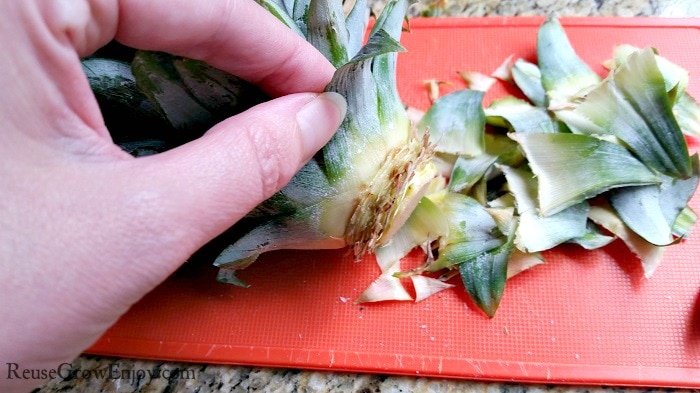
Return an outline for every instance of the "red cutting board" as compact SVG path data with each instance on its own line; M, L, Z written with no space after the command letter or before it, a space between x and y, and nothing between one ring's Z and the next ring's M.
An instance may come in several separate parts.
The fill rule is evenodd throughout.
M644 279L639 263L620 241L593 253L574 246L563 246L545 254L547 262L509 281L497 316L490 321L472 305L460 285L420 303L400 302L356 305L352 302L380 272L370 259L355 264L347 251L276 252L266 255L239 275L253 286L247 290L215 283L216 270L207 262L190 262L137 304L87 352L94 354L217 363L525 382L700 387L700 227L696 228L690 239L666 252L663 262L651 279ZM429 102L422 81L433 78L453 83L444 92L463 87L455 71L461 70L491 73L509 54L535 61L535 35L541 18L412 19L410 32L401 39L408 52L400 55L398 76L404 101L425 110ZM581 57L603 74L602 64L616 44L654 45L660 53L691 71L690 93L700 98L700 20L619 19L583 18L562 20L572 42ZM490 99L509 90L500 85L486 97ZM695 196L691 206L700 213L700 198Z

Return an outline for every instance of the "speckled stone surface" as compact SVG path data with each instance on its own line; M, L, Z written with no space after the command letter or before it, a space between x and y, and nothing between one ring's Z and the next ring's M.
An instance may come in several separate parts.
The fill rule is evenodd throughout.
M442 0L438 2L434 0L420 0L409 9L412 16L420 15L431 4L443 4L437 7L441 9L441 16L467 16L471 17L490 16L529 16L555 14L563 16L619 16L623 17L642 16L682 17L693 16L700 16L700 2L693 0L475 0ZM385 0L374 0L372 4L373 11L378 15L386 2Z
M35 390L35 393L61 392L148 393L192 392L202 393L219 392L241 393L248 392L290 392L319 393L323 392L396 393L457 393L596 393L691 392L691 390L667 389L636 389L572 386L509 384L379 375L320 372L285 369L274 369L145 361L88 357L80 357L73 362L70 368L76 376L72 378L58 378ZM119 378L110 378L110 372Z
M57 377L33 391L38 392L116 392L120 393L143 392L153 393L168 392L196 392L200 393L217 392L387 392L455 392L514 393L567 392L582 393L586 392L607 393L613 392L630 393L659 391L672 392L686 392L691 390L655 389L636 389L593 387L509 384L393 376L320 372L285 369L274 369L120 359L80 356L70 366L64 365L66 378ZM412 16L420 15L432 4L437 4L441 16L524 16L556 14L562 16L625 16L700 17L700 1L696 0L441 0L440 4L432 0L420 0L410 10ZM374 12L378 14L385 4L385 0L370 0Z

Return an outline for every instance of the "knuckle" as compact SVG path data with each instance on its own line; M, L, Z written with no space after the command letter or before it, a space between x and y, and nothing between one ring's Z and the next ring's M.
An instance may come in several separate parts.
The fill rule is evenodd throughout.
M285 145L284 140L275 129L274 130L272 125L263 121L258 121L248 126L245 130L246 138L248 139L254 163L257 167L260 192L264 198L270 197L287 183L296 170L296 164L289 153L295 151L292 146Z

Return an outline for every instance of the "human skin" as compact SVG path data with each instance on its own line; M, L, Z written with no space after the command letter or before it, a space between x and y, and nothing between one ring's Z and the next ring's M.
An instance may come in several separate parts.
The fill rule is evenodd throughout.
M191 1L185 0L27 0L0 2L0 87L0 331L0 365L15 363L22 369L55 369L60 363L70 361L96 340L121 314L180 266L194 252L286 184L296 171L331 138L345 114L345 100L335 93L320 94L335 70L320 53L250 0ZM135 159L113 145L80 64L80 57L91 53L113 39L135 48L164 51L204 61L251 81L276 98L217 124L202 137L169 152ZM23 391L42 382L38 380L10 379L4 369L0 374L0 391Z

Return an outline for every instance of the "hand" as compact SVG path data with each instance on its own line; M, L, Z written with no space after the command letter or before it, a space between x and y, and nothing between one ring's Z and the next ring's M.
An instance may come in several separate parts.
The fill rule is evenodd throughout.
M53 369L61 362L70 361L91 344L134 303L168 276L197 249L241 218L252 208L279 190L308 159L329 140L345 115L345 101L335 93L318 94L330 80L334 69L317 51L251 0L210 1L166 0L78 0L30 1L0 1L0 86L0 265L0 364L17 363L21 369ZM218 124L200 139L159 155L134 159L113 144L78 60L114 38L131 47L163 51L205 61L257 84L277 98ZM42 381L8 380L3 369L0 390L28 387Z

